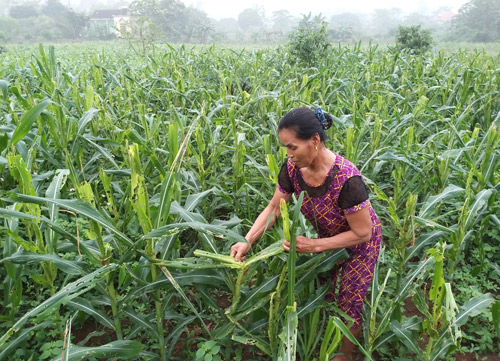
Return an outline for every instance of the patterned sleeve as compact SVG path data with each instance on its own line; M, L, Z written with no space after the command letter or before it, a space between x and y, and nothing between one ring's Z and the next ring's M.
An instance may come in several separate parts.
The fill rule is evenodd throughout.
M347 214L353 213L363 208L367 207L370 203L368 193L364 182L359 174L348 179L344 184L341 191L339 195L338 202L339 207Z
M292 193L293 191L293 186L292 184L289 176L287 167L288 159L283 163L283 164L279 173L278 178L278 189L283 193Z

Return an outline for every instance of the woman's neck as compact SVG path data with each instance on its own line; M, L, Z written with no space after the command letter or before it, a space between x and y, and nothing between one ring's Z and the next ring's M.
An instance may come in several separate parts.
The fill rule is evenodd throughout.
M317 173L321 173L328 172L335 162L336 157L334 153L328 149L323 145L319 149L315 158L308 168L310 172Z

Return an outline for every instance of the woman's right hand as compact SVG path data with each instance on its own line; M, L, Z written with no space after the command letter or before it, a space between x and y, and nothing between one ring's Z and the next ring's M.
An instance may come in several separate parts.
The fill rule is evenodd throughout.
M230 252L230 256L234 258L236 262L237 261L244 261L246 257L245 258L245 254L249 251L251 247L250 243L239 242L234 244L231 248Z

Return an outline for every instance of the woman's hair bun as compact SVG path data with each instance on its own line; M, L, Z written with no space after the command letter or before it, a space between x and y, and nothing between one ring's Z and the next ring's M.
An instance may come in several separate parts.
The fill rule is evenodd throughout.
M313 109L316 115L316 116L321 124L322 128L325 130L329 129L332 125L333 123L333 119L331 115L325 112L320 108L322 107L316 107Z
M325 113L324 111L325 120L326 118L326 123L324 127L325 130L329 129L332 126L333 122L333 118L329 113Z

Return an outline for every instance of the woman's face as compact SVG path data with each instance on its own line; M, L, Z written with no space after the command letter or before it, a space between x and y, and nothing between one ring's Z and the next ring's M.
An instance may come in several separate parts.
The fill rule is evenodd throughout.
M286 147L287 151L287 155L294 163L299 169L309 167L315 157L317 153L316 148L319 142L319 135L314 136L307 140L300 139L296 137L296 133L292 130L284 128L279 131L279 138L282 144Z

